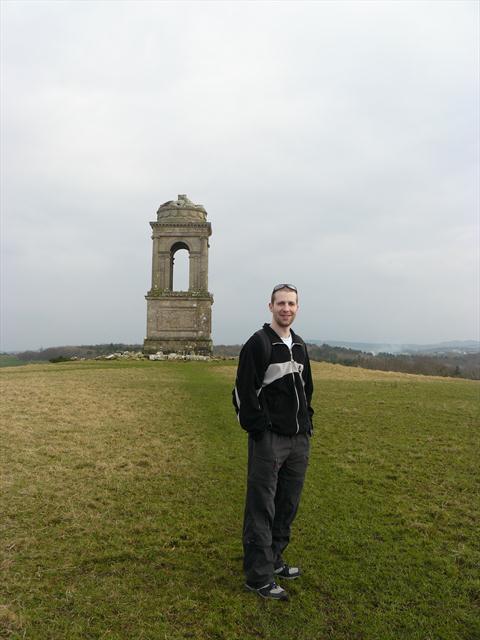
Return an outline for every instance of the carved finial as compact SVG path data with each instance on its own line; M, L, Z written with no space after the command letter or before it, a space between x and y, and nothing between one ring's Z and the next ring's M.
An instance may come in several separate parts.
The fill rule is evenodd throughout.
M206 212L203 205L194 203L188 198L186 194L178 194L177 200L173 201L168 201L162 204L156 213L163 218L170 217L178 214L172 212L189 211L195 210L201 213L200 214L201 220L206 218ZM182 213L182 216L187 215Z

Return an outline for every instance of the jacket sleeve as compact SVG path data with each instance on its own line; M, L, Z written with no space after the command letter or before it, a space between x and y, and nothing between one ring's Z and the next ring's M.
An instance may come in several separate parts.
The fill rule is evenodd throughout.
M240 353L235 386L233 393L233 401L239 422L243 429L255 436L261 437L268 426L268 419L262 406L260 396L264 374L263 352L257 336L253 335L245 344Z
M306 354L304 373L305 392L307 403L307 408L313 428L313 424L312 420L314 411L311 405L311 401L313 393L313 381L311 371L310 361L306 347L305 348L305 356Z

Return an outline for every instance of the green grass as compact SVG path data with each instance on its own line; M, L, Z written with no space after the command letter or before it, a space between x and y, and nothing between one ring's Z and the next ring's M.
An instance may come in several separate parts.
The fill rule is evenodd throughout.
M480 639L479 440L479 383L363 371L315 363L315 432L307 480L287 559L302 566L305 577L287 585L292 599L287 603L265 602L242 590L241 527L245 483L246 437L236 422L230 400L235 367L218 363L84 362L30 366L1 370L1 531L0 637L15 639L147 639L408 640L476 640Z
M26 362L19 359L16 355L4 354L0 354L0 367L7 367L24 365L27 363Z

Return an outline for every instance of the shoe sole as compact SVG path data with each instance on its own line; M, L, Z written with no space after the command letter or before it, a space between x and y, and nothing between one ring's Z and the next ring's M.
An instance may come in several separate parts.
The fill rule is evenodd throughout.
M297 579L303 575L300 573L296 575L291 576L287 576L280 573L275 573L276 577L277 575L279 579L293 580Z
M257 589L248 585L249 584L244 584L245 588L249 591L255 593L260 597L267 600L281 600L285 601L289 599L289 595L285 592L280 596L268 596L263 594Z

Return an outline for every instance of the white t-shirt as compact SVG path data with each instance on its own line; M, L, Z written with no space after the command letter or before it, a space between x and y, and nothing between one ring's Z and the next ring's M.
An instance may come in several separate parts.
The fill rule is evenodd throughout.
M292 336L291 334L286 338L281 337L282 341L289 347L290 350L292 347Z

